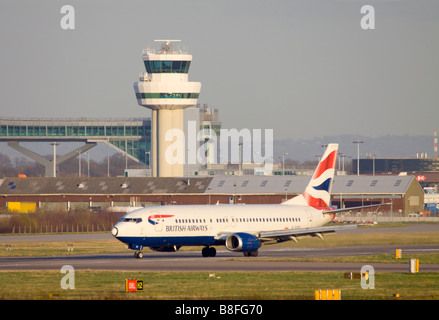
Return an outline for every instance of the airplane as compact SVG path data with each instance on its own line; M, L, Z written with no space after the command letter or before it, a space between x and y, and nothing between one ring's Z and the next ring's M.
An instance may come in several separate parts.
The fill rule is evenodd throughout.
M140 209L127 213L114 226L110 232L115 238L128 245L129 249L135 250L134 258L143 258L142 250L145 246L155 251L170 252L178 251L182 246L203 246L202 257L213 257L217 255L214 246L224 245L231 252L243 252L244 256L252 257L258 255L258 250L262 244L277 243L292 240L296 242L298 237L311 236L322 238L324 233L330 233L349 228L355 228L357 225L339 226L323 226L335 218L335 214L339 212L374 206L379 206L375 205L337 209L330 206L330 196L335 169L338 148L338 144L333 143L328 145L311 178L303 193L280 204L263 204L239 205L235 204L215 205L170 205Z

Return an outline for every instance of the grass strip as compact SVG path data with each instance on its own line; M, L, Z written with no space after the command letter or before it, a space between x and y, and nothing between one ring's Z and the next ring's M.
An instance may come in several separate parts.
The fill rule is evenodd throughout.
M398 299L394 295L399 294L399 299L410 300L420 299L427 300L439 300L439 273L419 273L415 274L393 273L379 273L375 275L375 289L362 290L360 279L345 279L343 273L333 272L253 272L249 273L235 272L217 273L213 276L206 272L135 272L103 271L75 271L75 289L62 289L60 283L64 274L56 271L35 271L17 272L0 272L0 299L13 300L48 300L52 299L61 300L133 300L137 299L146 300L170 300L174 299L191 300L216 299L237 300L313 300L315 289L341 289L342 300L393 300ZM144 291L125 293L125 279L144 279Z

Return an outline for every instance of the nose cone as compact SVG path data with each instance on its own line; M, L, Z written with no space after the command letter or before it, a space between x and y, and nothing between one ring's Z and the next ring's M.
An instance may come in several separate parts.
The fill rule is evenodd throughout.
M117 227L113 227L111 230L112 235L115 237L118 235L118 228Z

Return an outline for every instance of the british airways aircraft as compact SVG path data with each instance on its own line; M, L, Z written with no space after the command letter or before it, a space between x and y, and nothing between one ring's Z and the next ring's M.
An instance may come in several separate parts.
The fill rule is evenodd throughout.
M297 241L297 237L309 235L322 238L322 234L334 232L347 226L322 226L334 219L335 213L359 208L334 209L329 206L331 189L334 175L338 144L329 144L316 169L309 183L303 193L281 204L228 205L193 205L163 206L139 209L126 214L111 230L112 235L123 243L127 244L130 249L136 250L134 258L143 258L142 248L148 247L156 251L176 251L182 246L203 246L202 257L212 257L216 256L216 249L212 246L225 245L228 250L235 252L243 252L245 256L257 256L262 243L276 243L290 240Z

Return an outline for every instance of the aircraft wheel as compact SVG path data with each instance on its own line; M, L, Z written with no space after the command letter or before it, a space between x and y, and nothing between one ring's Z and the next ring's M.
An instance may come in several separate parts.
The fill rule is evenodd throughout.
M134 254L134 258L138 259L142 259L143 257L143 253L141 252L135 252Z
M209 257L215 257L216 255L216 249L214 247L210 247L208 250Z
M205 257L215 257L216 255L216 249L213 247L204 247L202 250L202 256Z
M247 257L257 257L258 255L258 251L246 251L248 252L243 252L244 256Z

